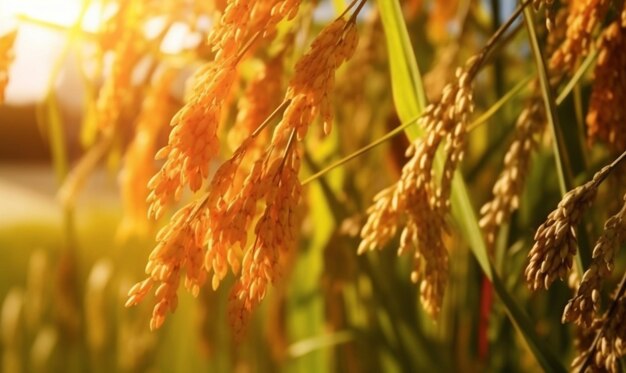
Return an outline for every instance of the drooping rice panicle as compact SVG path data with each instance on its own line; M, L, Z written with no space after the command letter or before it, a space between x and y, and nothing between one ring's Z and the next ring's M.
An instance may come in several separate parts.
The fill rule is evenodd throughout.
M557 208L549 214L547 219L537 230L534 237L535 243L528 255L530 259L525 271L525 277L530 289L548 288L557 277L563 280L568 275L573 263L573 258L577 250L577 243L575 235L575 229L580 221L584 212L591 204L595 198L599 186L613 168L606 166L596 173L592 180L568 192L560 201Z
M148 194L147 183L155 171L154 156L159 135L171 118L173 107L171 103L170 92L173 80L177 77L177 71L173 69L164 69L153 81L146 93L137 121L134 136L125 153L123 166L119 176L119 181L124 211L124 216L120 225L119 232L122 237L137 233L144 234L148 232L148 223L147 216L148 206L146 200Z
M623 104L626 100L626 59L626 7L621 14L621 19L610 24L602 33L599 49L599 56L594 72L593 86L586 121L588 133L591 140L600 140L606 143L614 153L619 154L626 149L626 108Z
M563 315L563 322L574 322L584 327L590 327L594 318L594 314L600 310L600 295L602 282L606 279L608 279L614 268L614 262L616 251L626 238L626 203L623 203L621 210L607 220L604 225L604 230L601 236L597 240L592 253L592 261L590 266L585 272L574 296L565 307ZM626 195L623 200L626 202Z

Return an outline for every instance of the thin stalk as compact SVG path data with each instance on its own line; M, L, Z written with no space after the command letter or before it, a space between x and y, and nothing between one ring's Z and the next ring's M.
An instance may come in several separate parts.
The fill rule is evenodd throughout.
M310 176L302 182L303 186L319 178L334 169L365 153L374 148L384 143L404 131L408 127L416 123L418 118L413 118L415 119L402 124L386 134L382 137L363 147L345 157L340 159L328 166Z
M274 119L281 114L282 111L290 104L291 100L284 100L260 125L256 128L250 136L254 138L258 136L267 126Z
M522 80L515 86L511 89L504 95L486 111L468 125L468 131L471 132L479 126L486 122L499 110L512 98L522 91L532 79L532 76L528 76Z
M319 178L334 169L344 164L378 146L389 140L399 134L408 127L416 123L418 116L409 121L400 125L380 138L361 148L345 157L338 160L326 167L310 176L302 182L302 186ZM481 125L485 123L512 98L522 91L532 77L529 76L521 81L501 98L479 117L469 124L468 131L473 131Z
M529 39L535 60L538 75L545 107L547 121L552 132L555 157L560 190L563 196L573 185L573 177L571 174L571 168L567 150L565 144L564 136L556 112L556 107L549 81L547 67L541 51L533 21L532 11L529 9L524 9L524 20L528 33Z
M484 63L500 40L509 28L511 27L518 17L527 7L531 2L530 0L526 0L520 4L511 15L496 31L489 39L478 56L476 61L468 72L468 77L471 81L482 67Z
M575 73L572 77L564 87L556 99L557 105L561 105L581 79L593 63L598 57L598 50L594 49L585 59L578 68Z

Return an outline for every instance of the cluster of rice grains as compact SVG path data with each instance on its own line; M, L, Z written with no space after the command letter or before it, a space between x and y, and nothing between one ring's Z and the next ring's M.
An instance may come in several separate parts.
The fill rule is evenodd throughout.
M17 34L17 30L16 30L0 35L0 105L4 102L5 98L5 89L8 84L9 80L9 75L8 71L11 64L14 58L13 48L14 44Z
M481 57L473 57L467 63L465 68L459 68L456 73L456 80L445 87L439 101L428 106L418 121L418 125L425 130L425 136L416 140L408 149L406 154L410 158L403 168L400 178L397 183L381 191L374 199L374 203L368 210L368 219L361 231L362 240L358 252L383 248L386 243L394 237L399 227L403 225L398 253L410 253L414 260L414 269L410 278L416 283L420 282L420 296L423 307L433 317L440 313L448 274L448 253L444 243L444 234L447 228L445 220L450 208L451 183L454 172L463 158L468 120L473 110L471 83L482 61ZM445 157L443 171L439 179L433 166L437 152L441 146Z
M133 0L125 2L119 2L117 11L108 24L101 32L100 40L103 51L112 50L112 60L110 75L101 88L98 97L96 106L97 110L97 128L106 136L112 136L116 129L117 124L123 109L132 96L132 76L134 68L144 54L146 47L146 41L143 35L143 18L147 9L143 1Z
M171 104L170 89L178 71L171 68L166 68L153 76L153 80L146 91L135 126L135 135L125 151L125 161L119 176L121 194L124 210L124 215L119 230L120 237L126 237L133 233L145 234L150 230L146 220L148 205L146 201L147 193L147 184L155 171L154 160L159 133L167 126L167 121L171 117L174 105Z
M622 344L626 336L626 297L624 293L626 282L622 282L613 298L611 305L602 316L600 305L602 286L604 280L609 278L613 270L616 251L626 240L626 202L619 211L608 219L605 223L603 232L597 240L593 249L591 262L573 296L565 306L562 322L573 322L581 328L579 332L588 337L578 342L579 354L571 365L583 372L589 367L594 371L619 371L617 360L626 353L626 347ZM592 180L572 190L565 195L555 210L549 214L548 218L538 229L535 236L535 243L529 255L530 261L525 272L526 279L533 290L544 287L548 288L556 278L565 279L571 270L577 246L575 230L585 211L592 203L600 185L625 157L623 155L610 165L603 168L595 174Z
M492 253L499 228L504 222L508 221L511 216L519 207L519 200L524 188L526 177L531 167L531 156L538 146L538 140L546 128L546 120L545 105L541 93L539 80L535 79L531 83L532 94L525 102L516 122L514 135L505 155L503 168L492 189L493 198L483 205L480 211L481 216L479 224L483 231L488 249ZM564 23L569 13L567 8L563 7L553 15L553 1L534 0L533 5L537 8L543 4L546 9L546 27L551 30L547 37L546 54L551 57L561 46L565 39L565 32L560 28L555 28L554 25ZM555 70L550 70L550 80L553 87L561 83L562 73Z
M301 142L310 126L319 115L326 133L330 130L332 119L330 96L333 90L335 72L355 51L357 44L356 16L364 3L360 2L349 19L340 17L325 27L297 63L283 100L274 111L259 103L260 97L248 97L236 122L246 128L238 130L248 134L235 139L240 143L233 155L220 166L208 184L208 190L176 212L169 222L157 235L157 245L151 253L146 269L148 277L130 289L127 306L138 304L154 286L157 303L153 310L150 326L153 330L163 325L167 312L175 309L180 278L184 275L184 286L195 296L210 277L213 290L217 288L230 270L238 276L229 300L229 317L236 336L241 336L253 309L261 302L272 283L280 276L290 252L296 246L300 212L301 186L299 179ZM270 37L279 21L296 15L299 2L270 0L258 1L231 1L210 38L217 55L200 73L191 98L173 119L169 143L156 156L166 159L163 167L150 182L150 216L157 218L163 214L166 206L179 198L185 185L193 191L198 191L208 179L210 160L217 154L218 144L217 131L225 101L236 79L237 65L257 36ZM259 93L257 85L275 78L268 75L271 71L267 65L264 75L251 85L246 94ZM269 138L261 136L268 124L282 112L282 117ZM281 83L272 82L277 92Z
M607 143L613 152L618 153L626 150L626 128L624 124L626 120L626 109L622 103L626 101L626 77L623 73L626 69L626 7L621 14L621 19L614 21L602 31L599 49L599 57L594 73L595 77L586 120L588 132L591 139L599 139Z
M531 155L537 144L536 137L543 132L546 123L544 104L539 92L535 92L527 101L516 123L514 138L507 151L504 160L504 167L492 189L493 197L489 202L485 203L481 209L481 217L479 224L483 231L488 248L492 250L495 242L499 227L508 220L511 215L519 206L519 199L524 187L526 175L530 167ZM534 88L538 88L537 81Z
M556 278L565 279L571 271L578 244L575 231L586 209L593 203L599 186L625 158L626 138L623 126L625 117L622 106L617 103L624 100L626 89L623 72L626 67L625 53L626 9L623 4L618 18L601 31L598 62L595 69L593 87L586 121L590 139L602 139L615 154L623 153L610 165L603 168L595 174L592 180L568 192L536 232L534 245L529 254L530 261L525 271L525 277L531 289L548 288ZM622 282L613 296L610 306L602 313L600 302L603 281L610 277L613 270L616 251L626 240L626 203L605 222L604 229L593 249L591 263L582 276L573 296L564 309L563 322L573 322L580 327L579 331L584 337L578 342L579 354L571 366L582 371L589 369L595 370L619 371L618 360L626 354L626 348L623 344L626 334L625 314L626 310L626 282ZM564 39L551 55L550 64L554 83L564 76L574 72L582 58L590 53L594 40L594 33L602 24L611 7L611 1L595 0L571 2L566 8L567 13ZM493 214L483 216L487 229L500 219L493 219ZM493 239L492 235L496 228L487 231L488 239Z

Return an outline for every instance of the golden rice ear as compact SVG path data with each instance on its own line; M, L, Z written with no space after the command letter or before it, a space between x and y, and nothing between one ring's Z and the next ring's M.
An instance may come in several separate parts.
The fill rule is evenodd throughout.
M143 17L145 13L144 2L140 0L131 0L120 9L116 15L117 28L115 41L112 45L113 58L109 77L105 81L98 95L96 106L96 118L97 126L103 135L111 137L117 131L118 121L123 109L127 105L132 93L133 70L142 57L147 51L147 45L143 35Z
M619 21L615 21L604 30L601 37L598 60L594 72L593 86L586 121L589 138L593 141L600 140L608 145L613 153L618 154L626 149L626 128L624 124L626 120L626 109L623 104L626 100L626 86L623 81L623 77L619 77L620 72L626 71L626 25L621 25ZM622 13L622 17L626 20L626 8Z
M243 253L240 276L231 296L230 319L236 335L241 338L251 314L262 300L270 287L282 275L284 258L297 243L297 234L299 230L300 212L298 207L301 199L302 189L298 176L300 168L299 139L303 137L316 117L325 115L322 109L329 102L334 86L334 75L337 68L352 55L356 46L356 25L352 20L346 21L341 17L324 28L312 43L310 49L299 60L285 97L286 106L280 123L276 126L268 150L262 153L259 172L252 178L248 177L243 184L243 192L231 204L235 213L233 218L245 223L244 228L252 224L252 216L241 218L237 217L240 212L253 211L258 201L264 200L265 206L254 228L255 236L252 245L247 246ZM219 229L213 229L214 234L221 234Z
M237 114L235 122L229 131L228 136L228 142L231 148L236 149L247 138L255 131L259 124L263 122L281 102L284 90L283 89L284 61L285 55L284 50L275 56L263 62L253 78L251 79L237 105ZM261 153L263 144L268 140L267 132L263 132L257 140L257 152Z
M211 161L217 153L219 148L217 133L224 102L235 80L237 59L232 58L225 61L215 62L203 74L200 78L204 83L202 89L197 90L190 102L186 103L172 121L172 128L167 145L159 151L158 156L167 158L160 171L150 180L149 187L151 191L148 197L148 202L150 206L149 213L152 218L158 219L166 206L177 199L184 187L188 186L193 191L199 190L208 176Z
M492 250L500 226L509 219L511 215L519 206L519 199L524 187L527 172L530 168L531 155L537 145L537 137L543 133L546 124L543 100L539 92L534 92L525 105L517 120L514 138L504 158L504 168L494 185L492 190L493 198L480 209L481 218L479 224L484 233L486 242L490 250ZM539 87L536 80L535 87Z
M15 41L17 37L17 29L0 36L0 105L4 104L5 98L5 91L7 86L9 82L9 68L14 58L13 48Z
M590 326L584 329L584 334L589 336L588 340L592 338L591 342L587 341L586 345L580 347L578 356L572 361L572 368L578 371L584 372L589 371L603 371L616 373L621 371L619 361L624 355L624 341L626 338L626 298L625 289L626 283L622 281L615 293L613 300L604 315L594 318Z
M609 218L605 223L603 232L596 242L593 251L591 264L584 274L582 280L575 294L565 307L563 314L563 322L574 322L585 328L589 328L596 315L594 314L600 310L600 295L602 283L609 278L613 270L616 251L626 239L626 204L625 202L619 212ZM623 200L626 202L626 195Z
M126 149L123 166L118 177L124 213L118 232L118 237L124 239L132 234L144 235L148 233L150 224L148 220L148 206L146 201L148 194L147 184L155 170L153 155L156 151L157 141L160 133L167 125L172 114L173 108L171 104L170 92L172 83L177 75L177 71L173 69L165 69L156 76L146 93L137 121L133 139Z
M300 151L296 134L303 136L316 117L321 114L332 92L335 70L352 55L356 46L356 27L353 17L349 21L339 18L324 29L313 42L311 48L296 64L295 73L282 104L244 140L231 157L218 168L204 197L183 207L157 235L158 244L151 254L146 271L150 278L132 289L127 305L134 305L144 297L152 283L160 283L151 324L152 329L162 326L167 311L173 311L176 303L178 283L183 270L186 275L185 286L195 296L212 271L211 285L215 290L230 269L239 276L231 297L231 321L238 336L242 334L251 313L262 300L273 282L280 276L282 259L296 245L300 211L301 187L298 175L300 168ZM224 97L230 89L233 72L242 55L222 60L227 55L223 52L203 73L205 84L196 84L196 91L190 102L175 116L169 144L157 154L167 158L162 169L149 183L152 192L149 197L151 215L158 217L166 203L186 184L196 191L206 177L202 170L189 174L200 151L207 148L201 131L215 131ZM268 147L254 152L254 145L270 121L284 109L283 117L275 130ZM248 231L254 223L255 238L250 245L247 241ZM249 168L241 165L248 156L253 158ZM242 179L240 188L233 188L233 180ZM201 177L199 184L195 184L191 177ZM258 214L258 205L265 205L264 209ZM202 164L207 168L209 162L204 158Z
M185 187L195 192L199 190L209 176L209 165L220 149L217 134L225 104L237 76L237 67L259 36L272 33L278 23L285 17L293 15L297 10L300 1L287 0L283 1L269 0L258 1L244 0L234 0L229 3L219 23L213 28L209 37L209 43L216 52L215 59L201 68L196 80L190 99L171 121L172 128L168 144L157 153L158 158L166 158L165 162L161 169L149 182L150 193L148 197L150 216L155 219L159 218L169 204L178 200ZM273 9L280 4L279 11Z
M530 289L548 288L556 278L565 279L571 269L573 262L573 258L577 250L577 241L575 235L575 231L585 211L593 202L600 184L612 170L612 166L606 166L594 175L592 180L568 192L559 203L557 208L549 214L548 218L538 229L535 234L533 247L528 255L529 261L525 271L525 277Z
M592 47L593 33L597 27L601 24L612 2L608 0L590 0L588 1L574 1L569 3L569 12L566 22L566 37L559 47L552 55L550 61L550 69L556 73L561 73L572 74L579 60L587 55Z
M361 232L362 241L358 248L359 253L377 248L381 248L402 228L399 253L410 253L414 259L414 270L411 277L414 282L419 283L421 301L424 308L433 318L439 314L443 300L448 273L448 253L442 238L448 229L445 220L450 208L451 183L454 173L463 158L468 121L474 107L471 86L478 65L482 63L482 57L471 57L464 68L457 69L455 81L445 86L439 101L427 107L417 123L425 130L425 135L411 146L410 158L403 168L400 180L375 198L375 202L368 211L368 219ZM443 147L444 167L440 180L437 180L433 167L437 151ZM406 221L404 228L400 227L401 221Z

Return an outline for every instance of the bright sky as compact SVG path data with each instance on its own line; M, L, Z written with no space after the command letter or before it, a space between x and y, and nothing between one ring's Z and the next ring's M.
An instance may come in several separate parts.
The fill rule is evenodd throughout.
M15 47L16 60L11 67L9 84L6 91L6 99L8 104L16 105L29 104L39 100L43 97L49 84L50 72L56 60L67 41L66 33L24 21L24 17L67 28L71 27L79 16L84 0L0 0L0 35L20 25ZM175 24L166 37L162 46L163 52L176 53L186 44L194 44L198 41L185 24ZM103 12L100 0L91 0L91 4L83 20L83 30L91 32L98 30ZM70 71L70 68L76 69L76 64L70 62L70 66L66 64L56 85L56 89L65 89L69 83L75 84L77 79L77 71ZM334 11L330 1L325 1L316 9L315 16L317 20L332 18ZM147 26L147 32L152 25L159 30L159 19Z
M79 17L84 0L0 0L0 34L19 26L15 49L16 58L11 67L9 84L6 91L6 100L8 104L19 105L32 103L41 99L46 92L49 82L51 70L60 53L67 43L67 34L61 30L55 30L24 20L24 18L40 21L64 28L71 27ZM161 47L165 53L176 53L187 46L199 43L198 35L193 35L188 26L181 23L175 23L166 36ZM67 91L81 89L75 85L80 85L76 62L70 59L64 65L55 88ZM82 27L86 32L97 32L104 13L100 1L92 0L84 17ZM164 19L154 19L145 26L148 34L162 27Z
M60 32L51 32L47 29L27 22L20 21L20 17L26 17L32 19L49 22L61 26L68 27L72 25L78 17L81 9L82 0L0 0L0 33L4 33L18 25L19 29L15 47L15 60L11 67L9 84L6 93L7 103L17 105L31 103L42 98L47 88L53 63L66 42L66 35ZM93 31L97 29L99 22L99 9L93 6L84 19L84 29Z

